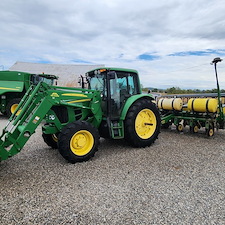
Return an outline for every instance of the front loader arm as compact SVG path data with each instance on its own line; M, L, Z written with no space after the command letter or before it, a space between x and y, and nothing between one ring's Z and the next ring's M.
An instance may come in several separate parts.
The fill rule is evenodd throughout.
M14 114L10 118L8 123L4 129L2 134L0 137L0 161L8 158L18 153L23 147L30 137L34 132L45 116L54 103L49 97L44 95L46 92L46 86L41 83L33 90L28 90L28 91L21 101Z

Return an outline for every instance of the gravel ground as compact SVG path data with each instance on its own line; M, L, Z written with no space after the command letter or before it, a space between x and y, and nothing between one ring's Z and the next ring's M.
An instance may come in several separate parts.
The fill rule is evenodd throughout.
M87 162L74 164L67 163L60 155L57 150L50 149L43 141L41 135L41 127L39 127L20 153L12 158L0 163L0 224L99 224L139 224L205 224L225 224L225 147L224 143L225 131L220 130L210 140L202 134L193 135L186 132L178 134L174 128L162 131L158 139L151 147L142 149L129 148L124 141L111 141L102 139L100 147L94 158ZM0 117L0 128L6 123L6 119Z

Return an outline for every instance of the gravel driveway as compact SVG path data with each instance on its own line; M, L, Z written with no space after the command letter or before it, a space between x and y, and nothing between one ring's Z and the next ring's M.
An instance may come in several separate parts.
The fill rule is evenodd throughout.
M151 147L142 149L130 148L124 141L113 141L102 139L100 147L94 158L87 162L74 164L67 163L56 150L49 148L43 141L41 135L41 127L39 127L20 153L12 158L0 163L0 224L6 225L13 224L108 224L129 224L194 224L199 225L216 224L225 224L225 131L216 132L214 138L208 139L202 134L193 135L186 132L178 134L174 128L162 131L157 141ZM4 118L0 116L0 125L1 129L6 122Z

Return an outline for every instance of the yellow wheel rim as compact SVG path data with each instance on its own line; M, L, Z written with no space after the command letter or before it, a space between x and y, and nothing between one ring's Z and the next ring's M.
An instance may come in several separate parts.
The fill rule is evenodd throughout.
M70 141L70 148L72 152L76 155L81 156L88 154L91 150L94 144L94 140L93 136L89 131L85 130L81 130L77 132L72 136L72 137Z
M183 128L182 124L179 124L178 127L178 131L180 131L180 133L183 129Z
M10 109L11 113L14 113L18 105L19 104L13 104Z
M194 127L194 133L197 133L199 129L197 125L195 126Z
M56 134L52 134L52 139L56 142L58 142L58 136L57 138Z
M155 132L157 123L155 114L149 109L142 109L138 114L135 120L135 130L138 136L143 139L147 139L151 137L154 133Z
M214 133L214 129L213 131L212 127L209 131L209 136L212 137Z

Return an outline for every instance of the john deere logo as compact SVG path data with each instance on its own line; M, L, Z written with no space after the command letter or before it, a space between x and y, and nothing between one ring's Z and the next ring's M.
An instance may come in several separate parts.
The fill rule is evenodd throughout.
M56 93L53 93L52 92L51 97L58 97L60 96Z

